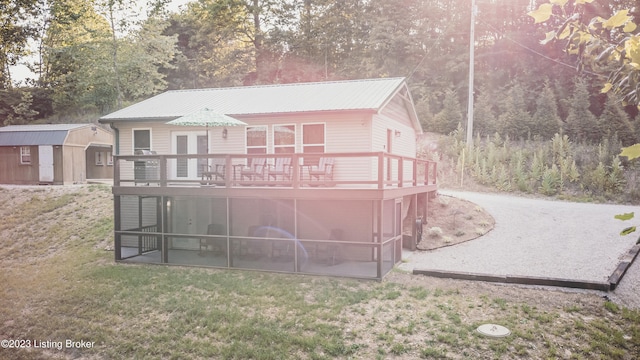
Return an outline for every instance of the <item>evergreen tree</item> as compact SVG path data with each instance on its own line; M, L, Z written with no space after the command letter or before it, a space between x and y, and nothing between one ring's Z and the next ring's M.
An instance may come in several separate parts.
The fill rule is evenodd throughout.
M474 105L474 133L484 135L489 135L494 133L497 131L496 124L496 115L493 108L494 98L494 94L486 87L482 89Z
M555 94L547 81L536 102L536 110L532 118L531 127L531 132L533 136L537 135L544 139L551 139L555 134L560 132L561 120L558 114L558 109Z
M456 91L452 90L446 90L445 96L442 110L434 116L433 125L433 131L438 133L447 134L455 130L458 125L463 121L463 115L460 109L460 105L458 101Z
M497 131L503 135L508 135L511 139L524 138L529 135L530 131L528 127L531 121L531 116L527 110L526 103L522 86L518 82L507 91L508 94L501 105L501 109L502 113L498 116Z
M598 126L597 118L589 109L590 104L588 91L586 83L579 79L576 80L574 90L569 105L568 115L564 125L564 129L569 136L573 141L580 142L585 141L595 143L599 141L601 135Z
M628 146L633 144L636 140L634 127L630 120L628 115L624 110L619 99L615 93L609 92L607 98L603 111L599 119L600 126L603 131L602 135L610 138L613 136L617 136L623 146Z

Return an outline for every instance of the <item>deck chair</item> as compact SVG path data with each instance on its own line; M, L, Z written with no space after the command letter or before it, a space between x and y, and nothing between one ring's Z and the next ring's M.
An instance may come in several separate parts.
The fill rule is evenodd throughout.
M334 158L330 157L320 157L318 165L312 165L308 167L308 172L311 180L315 179L324 181L329 180L333 180L333 174Z
M339 245L331 243L317 243L315 247L314 251L316 259L326 263L328 265L336 265L338 259ZM330 233L329 240L343 240L343 229L332 229Z
M243 180L246 176L249 180L253 180L257 177L264 179L264 175L266 166L266 158L262 157L257 158L253 158L249 160L249 166L243 166L240 170L240 175Z
M205 169L202 172L202 177L201 179L203 184L207 184L213 182L217 182L224 181L226 172L226 160L223 158L213 158L211 165L204 165Z
M291 157L279 157L275 159L275 164L269 166L267 170L268 177L270 180L273 176L273 180L277 180L278 176L280 176L282 180L291 179L291 173L292 169L291 162L292 161Z
M251 239L242 239L239 241L239 245L237 249L238 255L243 256L251 256L257 258L263 255L263 240ZM252 237L261 237L265 236L263 231L258 231L264 226L260 225L253 225L248 228L247 236Z
M210 251L213 253L226 254L227 250L227 243L226 239L220 238L200 238L200 255L204 255L206 251ZM209 224L207 228L207 235L226 235L225 226L221 224Z

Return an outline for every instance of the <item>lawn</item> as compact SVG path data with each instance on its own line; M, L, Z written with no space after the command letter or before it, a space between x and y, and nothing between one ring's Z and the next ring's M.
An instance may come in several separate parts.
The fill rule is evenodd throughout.
M429 278L393 271L382 282L335 278L168 266L115 264L110 250L112 235L112 198L108 187L91 185L67 188L0 188L0 284L0 339L31 347L0 349L0 359L68 358L109 359L131 358L272 359L420 359L500 359L527 358L636 359L640 353L640 312L619 307L594 293L530 288ZM483 323L501 324L513 332L507 338L495 339L482 336L474 330ZM90 348L67 347L67 340L92 344ZM62 349L44 346L62 343Z

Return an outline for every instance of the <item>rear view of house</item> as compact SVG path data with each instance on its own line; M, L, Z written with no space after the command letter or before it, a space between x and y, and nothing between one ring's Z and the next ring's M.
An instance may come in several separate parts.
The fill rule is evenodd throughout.
M0 128L0 184L53 184L57 185L79 183L84 182L88 179L103 179L112 178L113 170L112 146L113 142L113 136L111 132L93 124L47 124L45 125L14 125Z
M244 87L169 91L105 116L99 120L115 130L118 147L114 158L115 256L117 261L161 263L376 278L382 278L401 258L401 246L415 244L417 234L414 224L426 216L427 197L436 191L436 163L416 159L416 136L422 132L408 88L403 78L391 78ZM172 126L166 122L204 110L241 120L247 126Z

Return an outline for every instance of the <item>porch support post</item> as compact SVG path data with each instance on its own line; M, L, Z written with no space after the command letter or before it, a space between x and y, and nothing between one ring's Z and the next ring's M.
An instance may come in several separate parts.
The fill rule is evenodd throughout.
M384 177L385 173L384 166L384 157L382 152L379 152L378 155L378 189L383 189L384 187Z
M293 202L294 210L294 230L293 228L294 234L293 244L294 250L294 272L300 272L299 263L298 255L299 257L298 246L298 216L297 203L297 199L294 198Z
M413 159L412 162L413 169L413 173L412 186L417 186L418 182L418 161L417 159Z
M233 166L232 168L232 161L231 157L228 153L225 157L225 176L224 180L225 182L225 187L227 188L231 187L232 184L231 179ZM228 204L228 197L227 200L227 214L228 216L228 209L229 211ZM227 234L229 233L228 228L227 226ZM227 221L228 221L228 217L227 216Z
M226 203L226 226L227 258L227 266L228 268L232 267L232 253L230 235L230 227L231 223L230 218L230 201L229 197L225 197ZM225 172L225 176L227 184L230 184L229 176L229 172ZM227 155L227 165L231 164L231 158Z
M121 167L119 158L117 156L114 158L113 171L113 187L119 187L120 185L120 169Z
M233 267L233 258L232 253L233 251L231 245L232 245L231 240L231 232L232 220L231 209L232 207L231 200L227 195L226 200L227 223L228 244L227 254L228 258L228 265L226 265L230 268ZM240 253L240 245L238 248Z
M301 169L300 164L300 158L298 154L294 152L292 159L293 166L292 171L292 185L294 189L298 189L300 186L301 177L300 170Z
M398 187L403 187L404 178L403 169L404 157L399 157L398 160L398 180L399 182Z
M167 220L169 215L168 206L168 197L162 196L163 209L162 214L161 222L162 226L161 241L161 263L168 263L168 239L165 235L168 229L168 224Z
M143 231L143 198L142 196L138 196L138 226L137 231L139 232ZM138 255L142 255L143 249L142 241L143 237L142 235L137 235L138 241Z
M121 201L120 196L114 196L114 245L115 261L118 261L122 259L121 248L121 236L118 232L121 228L121 218L120 213Z
M382 270L383 248L382 244L383 240L383 200L378 200L374 202L376 202L377 210L377 227L376 231L378 235L378 240L376 246L378 255L377 258L377 278L380 279L382 278ZM382 159L382 157L379 158Z
M158 160L160 168L160 186L162 187L166 187L167 185L167 159L165 155L161 155Z
M415 225L416 222L418 217L418 194L413 194L412 196L411 205L411 209L410 209L412 216L414 226L412 226L412 229L414 241L411 245L410 247L411 251L415 251L416 249L416 245L422 240L418 238L418 232Z

